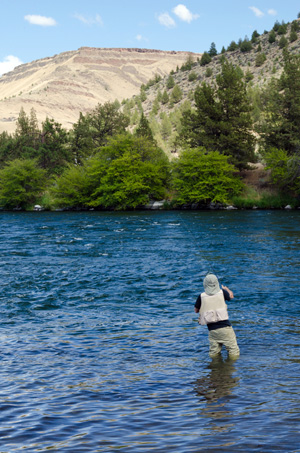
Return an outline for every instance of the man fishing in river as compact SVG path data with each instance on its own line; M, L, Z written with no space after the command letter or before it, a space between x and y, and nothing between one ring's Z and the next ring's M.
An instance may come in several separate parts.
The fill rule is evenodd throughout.
M229 301L234 298L233 292L223 284L221 289L217 278L214 274L210 273L203 279L204 292L199 295L195 304L195 312L200 313L199 320L199 324L203 325L207 325L209 333L209 354L212 358L221 353L222 346L224 345L228 352L229 358L237 358L240 353L235 334L228 317L227 305L225 301Z

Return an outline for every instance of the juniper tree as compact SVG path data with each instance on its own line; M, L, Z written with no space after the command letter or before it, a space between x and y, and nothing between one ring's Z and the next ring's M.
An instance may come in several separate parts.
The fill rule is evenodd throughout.
M216 78L216 84L210 85L204 83L195 90L195 109L188 112L182 117L182 130L180 136L181 142L185 143L192 147L204 146L209 151L218 151L223 154L230 156L229 161L241 169L247 167L247 163L254 160L254 136L252 132L253 126L251 115L251 103L247 93L246 83L243 78L243 73L239 67L235 67L232 63L225 62L222 66L222 71Z

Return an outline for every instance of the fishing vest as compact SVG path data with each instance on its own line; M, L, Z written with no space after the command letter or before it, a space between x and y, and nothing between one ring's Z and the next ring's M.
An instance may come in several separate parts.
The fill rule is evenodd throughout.
M222 290L214 295L207 295L205 292L201 294L201 306L200 311L199 324L204 325L215 322L227 320L229 319L228 314L227 307Z

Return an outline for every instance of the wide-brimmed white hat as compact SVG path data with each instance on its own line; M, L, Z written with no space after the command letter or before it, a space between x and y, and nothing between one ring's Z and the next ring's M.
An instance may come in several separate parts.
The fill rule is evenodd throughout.
M209 274L204 278L203 283L204 289L206 294L211 295L213 295L219 292L220 290L219 282L218 281L217 277L213 274Z

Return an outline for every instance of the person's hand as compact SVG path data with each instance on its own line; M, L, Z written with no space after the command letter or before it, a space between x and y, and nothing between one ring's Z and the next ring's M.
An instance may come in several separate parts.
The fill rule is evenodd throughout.
M231 299L235 298L234 297L234 295L232 291L226 286L222 285L222 289L226 289L224 290L228 291L230 298Z

